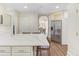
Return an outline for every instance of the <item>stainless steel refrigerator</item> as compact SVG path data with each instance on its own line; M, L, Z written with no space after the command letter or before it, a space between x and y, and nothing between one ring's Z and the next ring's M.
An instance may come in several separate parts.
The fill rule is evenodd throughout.
M51 40L52 40L56 42L61 43L62 41L62 21L61 20L57 20L55 21L51 21Z

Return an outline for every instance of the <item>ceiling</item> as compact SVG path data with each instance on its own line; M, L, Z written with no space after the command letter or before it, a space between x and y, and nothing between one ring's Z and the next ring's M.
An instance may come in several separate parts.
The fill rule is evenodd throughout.
M32 12L42 14L48 14L54 11L61 10L65 10L66 9L68 4L66 3L0 3L0 5L5 7L8 8L12 8L17 11L20 12L30 12L31 13ZM24 6L27 6L29 8L24 8ZM56 10L56 6L59 6L58 10L57 8Z

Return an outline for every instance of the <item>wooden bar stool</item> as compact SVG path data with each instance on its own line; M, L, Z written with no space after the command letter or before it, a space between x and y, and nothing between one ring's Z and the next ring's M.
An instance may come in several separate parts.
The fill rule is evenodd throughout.
M37 56L42 56L42 51L47 51L47 55L50 56L50 45L49 47L47 46L38 46L37 49ZM40 54L39 55L39 53L40 53Z
M47 55L50 56L51 56L50 50L51 42L51 38L50 40L47 36L46 38L49 43L49 46L38 46L37 48L36 55L38 56L42 56L42 51L47 51ZM46 35L42 36L43 37ZM39 53L40 51L40 55Z
M49 46L39 46L37 47L37 51L36 55L39 56L39 52L40 52L40 56L42 56L42 51L47 51L48 56L52 55L51 54L50 52L51 40L48 40L49 44Z

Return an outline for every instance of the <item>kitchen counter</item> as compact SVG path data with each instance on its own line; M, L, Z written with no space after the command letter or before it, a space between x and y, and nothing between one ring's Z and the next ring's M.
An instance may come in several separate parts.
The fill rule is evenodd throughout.
M46 38L46 35L42 34L18 34L12 35L11 28L9 27L5 27L7 26L0 25L0 56L35 56L36 55L37 47L38 46L49 46L49 44Z
M1 33L0 31L0 56L36 56L37 45L38 46L49 46L49 44L46 38L46 35L42 34L21 34L11 35L7 33L2 33L4 32Z
M45 35L43 34L17 34L15 35L6 35L0 36L0 46L49 46L49 44L47 40Z

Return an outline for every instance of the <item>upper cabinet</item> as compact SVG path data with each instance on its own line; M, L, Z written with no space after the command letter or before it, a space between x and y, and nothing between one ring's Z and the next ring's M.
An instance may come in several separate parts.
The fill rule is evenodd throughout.
M2 24L6 26L11 26L12 14L11 16L10 10L6 9L7 8L0 7L0 24Z
M0 14L0 24L3 24L5 26L11 26L11 23L12 19L11 15L7 14Z
M2 7L0 5L0 25L2 25L10 27L10 28L13 34L13 28L16 34L17 32L18 34L18 23L17 19L18 21L17 17L17 13L14 9Z
M4 14L3 19L3 24L6 26L11 26L12 16L7 14Z
M64 15L63 11L61 12L62 11L59 12L55 12L50 14L50 20L62 20L63 19L63 15Z

